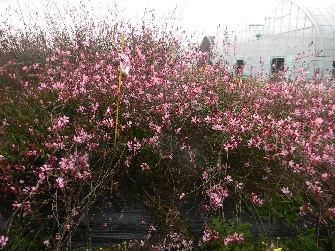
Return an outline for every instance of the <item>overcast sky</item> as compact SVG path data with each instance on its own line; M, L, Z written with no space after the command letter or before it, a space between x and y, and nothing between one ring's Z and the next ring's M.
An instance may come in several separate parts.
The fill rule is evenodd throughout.
M155 15L157 20L164 20L169 18L174 11L177 25L182 27L186 34L192 34L196 32L198 40L205 35L215 35L218 26L223 27L228 26L228 30L233 30L238 23L244 18L253 24L260 24L265 22L265 18L269 16L281 0L182 0L81 0L86 4L94 16L98 16L106 10L108 6L113 9L116 2L119 10L122 10L124 16L134 22L139 22L143 16L145 9L150 10L155 10ZM67 5L78 5L80 0L4 0L0 0L0 9L1 13L0 17L8 16L9 12L11 16L11 22L14 23L21 19L19 16L23 16L29 23L28 12L40 12L44 10L52 12L56 10L56 4L60 8ZM44 4L47 2L51 4Z

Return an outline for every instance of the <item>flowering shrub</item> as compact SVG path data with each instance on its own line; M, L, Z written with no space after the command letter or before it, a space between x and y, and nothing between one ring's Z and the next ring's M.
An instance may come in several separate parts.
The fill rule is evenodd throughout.
M196 65L205 56L190 44L185 48L185 41L173 33L160 33L157 27L144 24L138 27L129 26L126 32L115 24L110 34L98 39L80 30L74 38L70 36L55 40L49 48L43 47L43 60L35 62L28 60L23 64L15 59L3 62L0 69L1 106L0 115L0 199L5 202L0 207L1 213L9 217L0 245L29 250L37 246L60 249L66 241L69 246L77 227L100 194L113 191L117 184L133 192L134 197L142 199L154 212L162 229L162 243L155 246L158 251L165 248L191 250L194 242L185 238L187 230L186 222L180 214L180 208L186 199L202 196L202 202L198 209L211 216L224 209L227 199L248 206L262 216L264 208L283 220L294 224L310 215L329 228L334 227L334 139L335 90L316 79L308 80L302 78L292 81L282 76L270 80L239 77L235 79L224 64L202 66ZM220 239L224 245L241 244L246 237L240 232L231 232ZM219 233L206 228L202 242L216 241ZM6 48L1 47L1 53L8 56ZM124 33L125 45L121 46Z

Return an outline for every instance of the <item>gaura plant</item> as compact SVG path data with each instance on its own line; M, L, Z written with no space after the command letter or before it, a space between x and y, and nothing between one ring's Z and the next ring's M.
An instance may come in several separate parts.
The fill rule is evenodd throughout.
M289 224L307 220L309 216L328 228L334 227L335 210L334 205L334 89L315 79L299 78L296 82L282 76L266 79L239 76L235 78L222 60L215 65L200 66L198 62L206 56L190 43L186 47L185 40L175 32L163 32L159 27L145 23L139 26L123 25L100 26L111 31L104 37L95 36L90 31L90 26L78 28L73 36L55 32L56 36L43 47L36 62L16 61L23 58L20 49L1 46L1 53L5 56L18 54L13 59L2 63L0 70L1 89L0 132L0 180L1 212L8 220L1 234L1 246L10 250L60 249L65 246L69 249L78 226L85 218L89 209L102 194L110 194L118 187L127 189L136 198L145 202L157 219L158 247L174 247L180 242L189 250L198 239L191 234L181 211L182 203L190 198L201 197L196 205L199 212L212 218L233 202L237 205L236 217L243 204L261 215L270 210L271 215ZM227 242L242 243L243 235L233 233L225 236ZM130 66L128 74L122 74L122 65ZM23 35L22 46L28 41Z

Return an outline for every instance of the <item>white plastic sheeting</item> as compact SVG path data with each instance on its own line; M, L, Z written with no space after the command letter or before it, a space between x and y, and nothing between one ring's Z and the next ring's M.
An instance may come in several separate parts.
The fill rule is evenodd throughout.
M264 74L269 74L279 68L277 64L274 68L273 64L280 62L283 68L288 69L287 74L290 75L302 65L309 72L308 76L312 76L317 72L321 74L324 78L329 78L334 74L335 60L335 0L329 0L311 1L301 0L282 0L273 10L263 24L250 24L247 20L243 20L230 35L228 31L219 31L215 39L212 50L212 54L216 56L212 60L212 64L221 59L228 61L230 65L234 65L243 63L245 66L243 73L247 75L257 73L264 69Z

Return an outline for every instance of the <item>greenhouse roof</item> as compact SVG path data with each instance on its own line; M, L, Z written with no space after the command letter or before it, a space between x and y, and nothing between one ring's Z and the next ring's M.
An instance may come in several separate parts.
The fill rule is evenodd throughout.
M308 0L283 0L286 1L290 1L295 4L303 10L309 17L316 27L317 26L331 26L335 27L335 1L333 0L324 0L318 1L312 0L314 1Z

